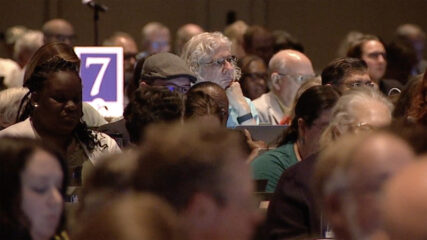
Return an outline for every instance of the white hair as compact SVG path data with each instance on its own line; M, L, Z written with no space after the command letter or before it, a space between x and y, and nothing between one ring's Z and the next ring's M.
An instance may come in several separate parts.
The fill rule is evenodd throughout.
M382 104L387 107L389 111L389 116L391 120L392 116L392 112L394 107L392 103L376 89L365 87L356 89L352 89L342 96L339 99L335 105L332 110L331 120L328 126L324 131L321 137L320 141L322 148L327 146L330 143L337 137L336 134L337 133L343 134L348 132L351 124L354 124L355 122L357 112L354 110L356 106L369 106L373 102L377 102Z
M181 57L186 63L190 70L194 72L197 78L198 82L204 81L201 71L201 65L208 62L212 60L213 56L219 48L224 47L231 51L231 42L226 36L219 32L206 32L197 35L191 38L184 46L182 52ZM234 79L240 79L241 75L241 71L236 64L233 64L234 70Z
M27 52L31 55L37 51L43 44L43 33L40 31L30 30L25 33L17 40L15 45L14 48L14 57L15 59L19 59L19 57L23 52Z
M0 121L6 128L6 126L14 124L16 121L19 109L20 104L25 94L27 94L29 90L28 89L23 87L18 87L20 88L9 88L2 91L0 91Z

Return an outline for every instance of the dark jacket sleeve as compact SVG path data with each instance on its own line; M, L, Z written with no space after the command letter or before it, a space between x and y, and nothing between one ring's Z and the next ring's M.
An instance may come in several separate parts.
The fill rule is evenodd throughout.
M320 233L320 219L312 193L311 188L311 178L314 161L310 159L306 159L285 171L282 175L277 186L276 190L270 203L267 215L267 227L269 234L269 239L287 239L302 236L318 236Z

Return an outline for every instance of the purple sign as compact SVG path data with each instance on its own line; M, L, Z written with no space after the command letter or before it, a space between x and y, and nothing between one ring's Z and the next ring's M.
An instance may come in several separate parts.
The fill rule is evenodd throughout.
M75 47L76 54L81 58L81 64L80 73L83 83L83 101L87 102L97 109L101 114L107 117L114 117L121 116L123 111L123 50L119 47Z

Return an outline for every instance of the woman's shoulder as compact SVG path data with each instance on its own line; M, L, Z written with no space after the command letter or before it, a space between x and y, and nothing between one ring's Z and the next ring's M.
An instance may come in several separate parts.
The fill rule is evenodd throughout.
M263 165L267 162L282 163L280 162L286 161L291 158L294 154L293 153L293 144L289 143L281 146L274 149L272 149L263 153L255 159L252 163L253 167L254 166L258 164L263 164Z
M29 118L26 119L26 120L16 123L0 131L0 138L3 137L8 136L17 137L21 137L36 138L36 133L32 126Z
M96 140L100 142L100 144L96 146L102 148L109 150L107 151L113 152L120 151L120 149L118 145L115 140L108 135L104 133L92 130L91 130L93 135L94 135Z

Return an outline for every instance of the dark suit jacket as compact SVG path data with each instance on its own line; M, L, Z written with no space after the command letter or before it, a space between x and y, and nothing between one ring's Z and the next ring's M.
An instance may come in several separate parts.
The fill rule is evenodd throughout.
M320 236L321 232L320 215L312 191L312 177L317 157L317 153L285 170L279 181L268 208L267 217L267 228L269 239L287 239L300 236Z
M130 142L130 137L125 124L125 119L121 119L121 120L103 125L98 128L97 127L97 131L102 132L108 135L114 139L115 139L120 148L123 148L127 146Z

